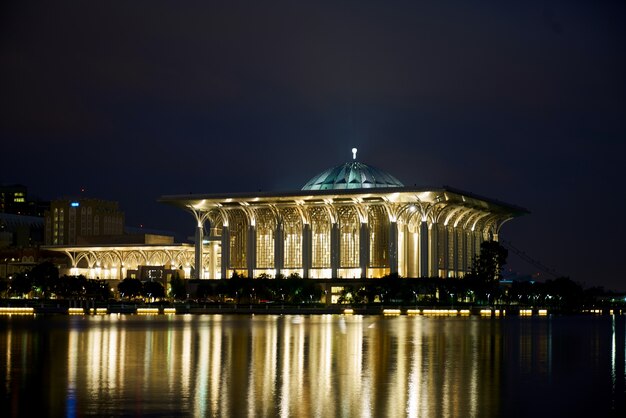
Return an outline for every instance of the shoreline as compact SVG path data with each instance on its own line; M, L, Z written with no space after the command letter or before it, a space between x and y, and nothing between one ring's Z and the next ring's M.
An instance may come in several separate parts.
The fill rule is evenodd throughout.
M186 314L203 315L237 314L248 315L373 315L396 316L400 315L419 316L465 316L498 317L512 316L527 317L574 314L607 315L626 315L626 308L597 308L563 309L552 307L500 306L465 306L401 305L321 305L261 304L169 303L155 304L125 303L95 303L91 301L64 301L2 300L0 304L0 315L23 315L46 314L87 315L126 314L135 315L182 315Z

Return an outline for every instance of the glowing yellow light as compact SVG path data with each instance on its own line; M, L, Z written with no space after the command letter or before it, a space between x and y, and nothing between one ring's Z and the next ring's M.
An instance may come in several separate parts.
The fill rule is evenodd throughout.
M546 316L547 314L547 310L545 309L541 309L538 311L538 315L542 316Z
M492 315L492 311L488 309L484 309L480 310L480 315L486 316L490 316Z
M176 314L176 309L174 308L164 308L164 309L163 313L167 315L174 314Z
M422 311L423 315L456 315L458 314L458 310L450 309L425 309Z
M5 315L30 315L34 314L34 308L30 307L0 307L0 314Z
M383 312L384 315L400 315L401 313L400 309L384 309Z
M137 308L136 313L140 315L156 315L159 313L159 309L157 308Z
M352 315L354 313L353 309L349 308L345 309L344 308L343 314L346 315Z
M84 315L85 313L83 308L69 308L68 310L68 314L73 315Z
M408 309L407 311L407 315L419 315L421 311L418 309Z

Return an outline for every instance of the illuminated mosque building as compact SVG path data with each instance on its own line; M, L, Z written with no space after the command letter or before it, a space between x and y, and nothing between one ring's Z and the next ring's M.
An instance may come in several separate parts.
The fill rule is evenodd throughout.
M198 194L163 196L158 200L185 209L193 215L197 223L193 265L203 267L194 271L194 278L212 279L229 278L235 273L250 277L276 277L296 274L303 278L324 279L378 278L390 274L397 274L403 277L463 277L470 269L474 256L479 253L481 241L497 239L503 223L528 212L524 209L447 187L435 188L407 187L389 173L358 161L353 148L353 159L347 163L328 169L313 177L297 192L261 193Z

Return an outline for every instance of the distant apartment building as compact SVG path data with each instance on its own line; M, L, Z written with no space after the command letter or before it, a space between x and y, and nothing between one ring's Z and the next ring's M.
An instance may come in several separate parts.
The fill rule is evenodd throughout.
M27 187L20 184L15 184L11 185L0 185L0 213L15 215L38 217L43 218L45 212L49 207L50 203L46 201L41 201L39 198L29 199L28 194Z
M0 212L19 215L25 215L27 207L27 188L23 185L16 184L12 185L0 186Z
M0 213L0 248L11 247L18 247L22 248L31 247L35 247L43 243L44 235L44 222L43 218L39 217Z
M51 202L50 210L45 212L45 245L75 245L82 239L106 235L120 235L124 233L124 213L119 210L117 202L94 199L62 199Z

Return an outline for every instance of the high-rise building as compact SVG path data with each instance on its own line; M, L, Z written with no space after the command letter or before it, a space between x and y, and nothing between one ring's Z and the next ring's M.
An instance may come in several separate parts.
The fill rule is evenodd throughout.
M62 199L51 202L50 210L45 212L45 244L50 245L75 245L79 237L87 237L107 235L121 235L124 231L124 213L119 210L117 202L94 199Z
M6 213L18 215L26 215L27 203L27 187L19 184L12 185L0 186L0 213Z
M37 198L29 198L27 188L26 186L19 184L12 185L4 185L0 186L0 213L25 216L38 217L43 218L45 210L49 210L50 202L41 200Z

